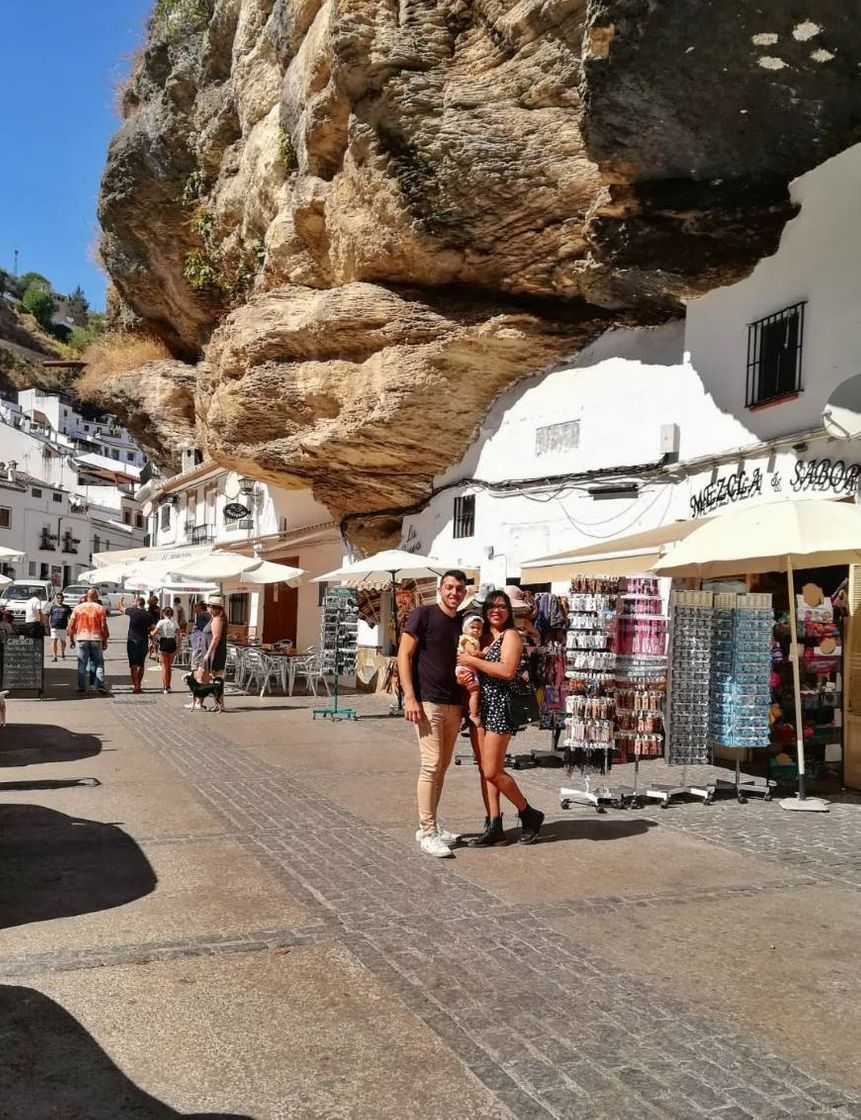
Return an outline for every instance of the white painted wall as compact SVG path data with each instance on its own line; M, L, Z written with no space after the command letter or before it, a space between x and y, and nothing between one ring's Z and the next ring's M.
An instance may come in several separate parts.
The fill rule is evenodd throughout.
M741 418L755 439L767 439L819 425L823 408L832 390L846 378L861 373L861 333L858 329L858 293L861 288L861 145L856 145L795 180L791 190L792 199L801 205L800 214L785 227L777 254L760 262L749 277L734 285L715 290L688 306L686 344L692 364L713 396L717 409ZM804 389L798 399L753 412L745 410L745 368L747 349L747 324L804 299L808 301L805 311L802 380ZM683 455L697 452L683 447Z

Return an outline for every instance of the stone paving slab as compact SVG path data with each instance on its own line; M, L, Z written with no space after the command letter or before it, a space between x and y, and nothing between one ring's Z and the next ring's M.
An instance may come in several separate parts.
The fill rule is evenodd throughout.
M201 869L209 866L230 919L223 925L193 877L166 900L166 925L123 937L123 920L108 934L115 917L146 899L98 914L22 926L4 947L0 970L68 1005L113 1057L155 971L203 969L210 981L165 990L163 1012L147 1042L128 1042L128 1064L136 1082L170 1103L171 1110L135 1112L126 1105L87 1120L166 1116L235 1108L243 1117L255 1097L232 1095L238 1083L233 1074L233 1054L247 1062L248 1083L296 1084L307 1115L407 1116L415 1098L434 1113L432 1096L422 1096L412 1059L416 1046L392 1051L401 1089L400 1112L334 1112L332 1087L341 1071L326 1064L304 1032L316 1029L313 1009L291 1020L289 1041L309 1056L318 1108L279 1063L273 1022L283 1023L254 986L255 962L279 957L266 947L286 947L302 973L293 980L306 1002L313 998L340 1009L341 988L379 994L385 1017L439 1048L455 1085L478 1090L482 1114L522 1118L861 1116L861 1099L840 1036L856 1029L850 989L841 993L837 978L842 965L850 984L853 875L858 866L858 806L851 799L818 823L781 812L776 805L677 806L604 816L558 808L559 771L524 770L518 776L532 801L551 810L547 840L529 849L459 852L456 860L430 861L416 850L413 797L417 754L412 729L383 715L386 700L360 696L355 703L369 719L332 726L310 720L312 700L229 696L227 717L190 717L182 708L183 695L131 697L119 690L114 702L22 704L20 714L49 707L104 720L116 748L114 781L145 755L156 784L172 782L215 823L213 836L186 830L130 828L155 868L196 853ZM757 939L783 920L803 966L810 965L797 1022L816 1024L807 1033L794 1023L792 1002L782 1002L789 977ZM446 795L449 823L474 822L480 804L473 766L452 770ZM211 1015L220 1063L192 1038L185 1044L190 1003L205 1025ZM366 1100L360 1071L350 1067L343 1107ZM836 899L836 960L818 927ZM32 932L52 927L73 939L42 952ZM295 1113L279 1111L294 1098L261 1099L253 1120ZM367 994L365 1013L372 1050L377 1036L375 996ZM107 1002L99 998L101 977L128 974ZM222 851L239 853L233 874L218 880ZM788 899L808 899L797 923L785 915ZM817 986L829 996L830 1012L816 1017ZM292 900L273 917L262 896ZM42 764L39 777L67 771L66 763ZM266 1039L257 1064L245 1040ZM82 790L82 817L101 790ZM748 949L741 962L724 950L739 943ZM88 938L75 940L81 922L92 920ZM242 1037L220 1025L239 1017ZM344 1011L347 1033L353 1029L353 1011ZM167 912L192 910L191 920Z
M549 919L553 928L580 942L602 945L602 954L636 976L681 998L698 991L701 1005L731 1018L796 1061L812 1061L825 1077L841 1080L861 1090L861 1010L856 972L861 896L827 886L793 885L752 895L727 894L671 908L660 903L629 909L621 932L617 911L588 914L582 912Z
M167 1116L141 1100L143 1093L183 1115L208 1111L272 1120L365 1120L509 1120L510 1114L446 1046L341 945L330 945L103 969L85 984L73 973L19 979L20 990L37 994L7 1006L7 1036L0 1071L0 1115L30 1120ZM64 1016L73 1016L78 1028L63 1031L61 1049L47 1047Z
M699 1005L647 984L628 969L580 941L561 935L528 905L508 905L463 875L464 860L432 862L418 855L413 842L399 845L355 813L332 801L286 770L253 763L213 731L205 752L196 743L164 742L156 748L191 781L199 780L214 809L249 826L248 844L293 894L337 919L350 950L415 1012L517 1116L647 1116L754 1115L741 1098L776 1115L839 1113L859 1103L852 1095L798 1069L763 1040L739 1034L731 1016L703 1014ZM539 866L556 844L536 845L530 854ZM254 812L263 826L257 834L249 829ZM655 862L645 860L641 886ZM694 846L676 833L680 844Z

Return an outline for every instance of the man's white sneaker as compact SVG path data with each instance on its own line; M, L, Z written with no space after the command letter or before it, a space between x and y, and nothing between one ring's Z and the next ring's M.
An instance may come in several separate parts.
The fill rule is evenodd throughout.
M424 853L437 858L442 858L453 857L453 854L449 847L435 834L424 834L421 840L421 849Z

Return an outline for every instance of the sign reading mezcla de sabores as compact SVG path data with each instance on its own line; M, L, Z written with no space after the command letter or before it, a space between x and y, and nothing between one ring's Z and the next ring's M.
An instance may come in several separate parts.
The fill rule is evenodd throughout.
M765 472L760 467L738 471L709 483L690 497L691 517L702 517L722 507L763 494L765 488L778 496L787 492L798 494L806 492L829 493L836 495L852 495L857 491L861 480L861 464L847 464L842 460L825 458L796 461L786 482L779 471Z

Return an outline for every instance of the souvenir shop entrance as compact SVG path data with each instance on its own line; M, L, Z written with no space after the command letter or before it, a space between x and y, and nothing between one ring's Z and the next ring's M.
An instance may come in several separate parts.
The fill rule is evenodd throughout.
M589 549L582 560L574 554L524 566L523 582L526 586L561 580L563 563L570 581L567 595L544 595L538 623L543 632L543 723L569 765L580 771L591 804L595 787L613 792L608 776L613 763L660 756L683 768L711 761L743 763L751 780L730 785L740 799L755 793L770 797L777 783L793 788L798 776L797 727L786 570L696 578L659 579L653 574L608 575L599 571L602 564L629 571L643 559L614 552L596 560ZM861 567L855 565L822 565L793 571L796 608L801 722L807 777L821 793L861 782ZM692 793L710 801L718 789L689 783L683 773L678 787L660 794ZM555 610L566 622L552 631L545 621ZM634 537L642 558L648 533ZM859 608L858 625L852 626L852 607ZM649 790L636 789L638 798L649 797ZM690 523L682 523L684 536L691 532ZM663 527L663 540L675 527Z

